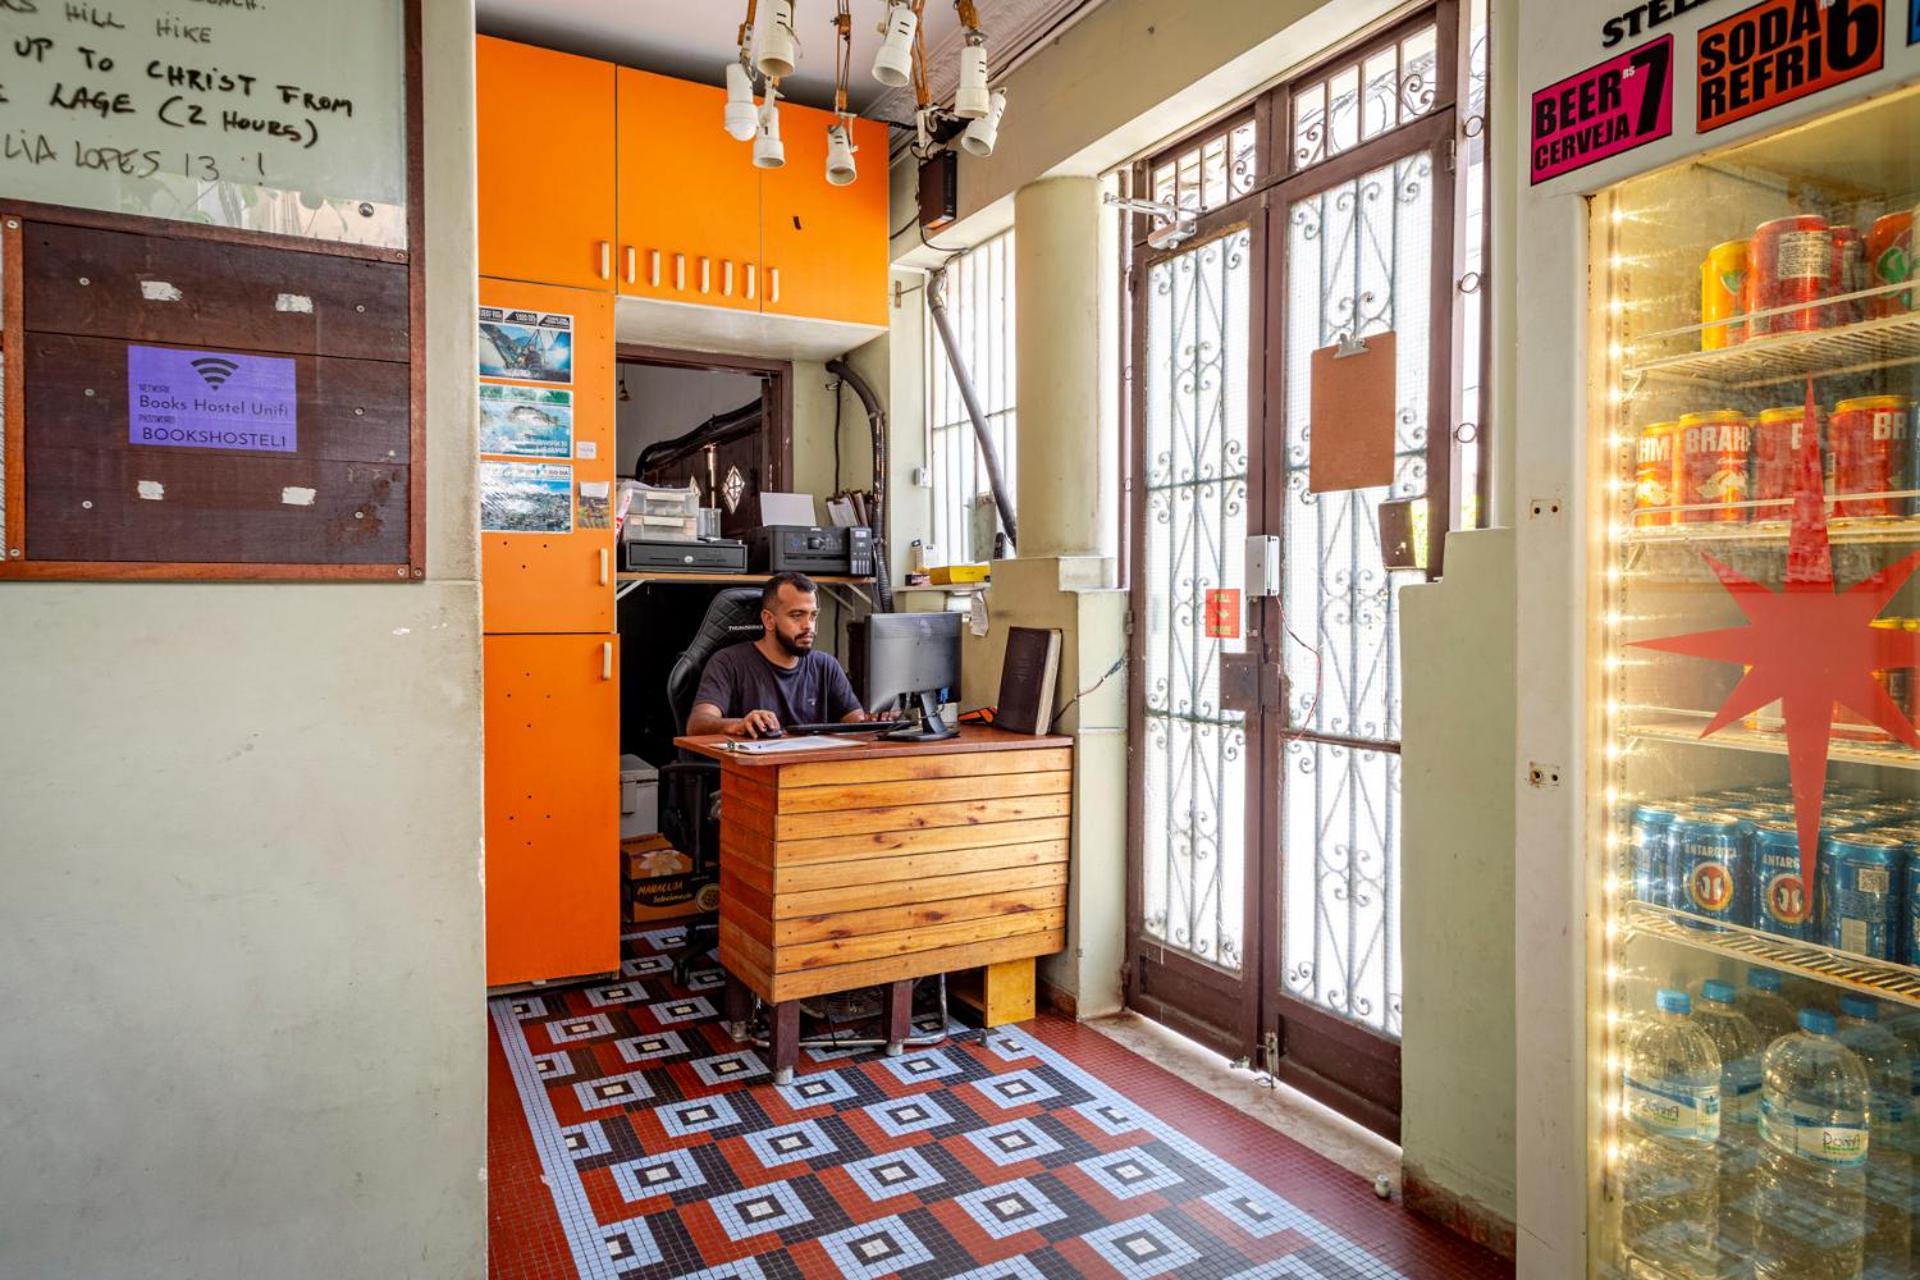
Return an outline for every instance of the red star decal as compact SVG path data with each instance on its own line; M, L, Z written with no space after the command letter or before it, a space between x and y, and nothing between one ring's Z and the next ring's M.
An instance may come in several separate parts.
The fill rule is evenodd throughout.
M1641 647L1742 665L1747 671L1702 734L1703 738L1777 700L1782 709L1800 845L1803 883L1813 892L1833 709L1842 705L1919 751L1920 735L1872 674L1877 671L1920 666L1920 633L1872 628L1873 620L1920 565L1920 550L1843 591L1836 591L1828 536L1817 431L1804 431L1795 466L1795 491L1784 585L1777 592L1702 554L1748 620L1748 625L1633 643ZM1811 381L1807 393L1807 421L1816 420Z

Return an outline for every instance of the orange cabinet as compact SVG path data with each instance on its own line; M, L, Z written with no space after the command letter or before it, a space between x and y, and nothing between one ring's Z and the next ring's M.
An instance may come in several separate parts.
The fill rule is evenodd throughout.
M826 182L827 129L833 119L831 113L782 103L781 114L787 164L777 170L764 171L761 198L762 309L767 313L882 326L887 324L888 141L886 125L861 119L854 122L857 180L844 188Z
M615 69L612 64L480 35L477 40L476 91L479 275L605 290L613 289L615 228Z
M494 395L495 385L571 393L571 457L535 458L491 454L487 416L513 409L483 403L481 431L482 571L483 630L488 633L575 633L613 630L616 547L609 514L616 463L613 295L487 279L479 281L480 306L526 313L505 318L509 324L549 316L571 316L571 383L487 380L482 395ZM514 532L488 527L509 522L514 513L499 506L505 478L532 475L531 467L566 467L570 497L566 531ZM585 486L605 495L605 505L584 499ZM483 329L483 369L490 337ZM548 482L557 484L556 473L548 471Z
M758 288L748 289L760 256L760 172L751 164L751 143L739 143L722 132L724 90L621 67L618 72L618 289L622 294L744 310L759 309Z
M521 635L484 638L485 826L485 882L488 986L494 986L612 971L619 967L618 796L618 639L608 635Z

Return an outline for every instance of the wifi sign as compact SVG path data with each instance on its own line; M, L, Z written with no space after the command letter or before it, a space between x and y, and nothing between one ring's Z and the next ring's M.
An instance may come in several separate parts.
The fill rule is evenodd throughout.
M127 348L128 443L138 446L279 453L298 453L298 404L296 362L290 358L132 345Z
M209 387L217 389L223 386L240 368L239 364L232 360L215 356L208 356L192 360L191 364L200 374Z

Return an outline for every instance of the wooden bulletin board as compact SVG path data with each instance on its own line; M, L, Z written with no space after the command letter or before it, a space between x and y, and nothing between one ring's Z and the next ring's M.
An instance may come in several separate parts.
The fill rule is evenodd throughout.
M312 8L330 24L361 19L357 34L316 51L242 6L186 15L157 0L129 0L106 44L52 28L0 53L29 64L0 76L11 101L30 90L27 132L55 149L55 174L0 168L0 355L5 359L0 461L0 579L342 579L413 581L425 578L424 273L419 0L350 0ZM133 142L169 136L177 157L148 145L143 161L176 170L143 183L65 171L65 155L87 156L99 115L59 111L79 82L125 108L111 123ZM187 78L206 63L154 31L165 14L219 36L225 80ZM92 77L56 76L44 99L38 79L77 55L78 44L91 44ZM387 41L370 66L349 68L369 30ZM275 144L251 145L260 119L282 120ZM191 178L203 158L229 176Z

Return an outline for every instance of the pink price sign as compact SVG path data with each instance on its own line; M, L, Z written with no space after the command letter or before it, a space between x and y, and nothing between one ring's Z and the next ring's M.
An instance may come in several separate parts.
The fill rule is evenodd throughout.
M1672 80L1673 40L1669 35L1601 63L1532 94L1530 164L1533 185L1672 134L1673 107Z

